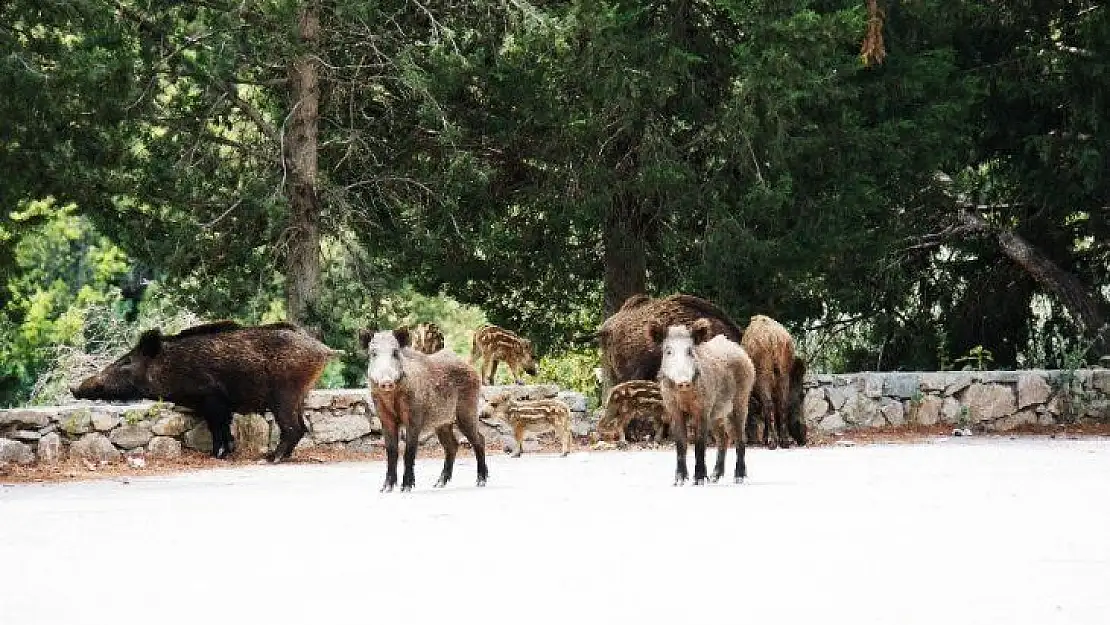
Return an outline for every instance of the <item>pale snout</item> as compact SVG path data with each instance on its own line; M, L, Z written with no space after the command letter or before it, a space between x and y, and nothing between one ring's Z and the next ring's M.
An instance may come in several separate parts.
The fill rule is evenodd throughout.
M396 388L396 382L392 381L384 381L382 382L376 382L375 386L379 391L386 392L393 392Z

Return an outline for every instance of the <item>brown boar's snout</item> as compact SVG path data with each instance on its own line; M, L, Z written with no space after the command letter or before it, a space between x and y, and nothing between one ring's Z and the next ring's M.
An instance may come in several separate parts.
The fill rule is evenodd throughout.
M383 392L393 392L396 388L396 382L382 382L376 384L376 388Z
M688 392L692 390L693 386L692 382L683 382L679 383L676 383L676 390L683 392Z

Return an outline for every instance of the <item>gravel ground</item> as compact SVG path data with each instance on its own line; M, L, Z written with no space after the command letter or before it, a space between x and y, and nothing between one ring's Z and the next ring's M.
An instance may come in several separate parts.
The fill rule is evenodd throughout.
M64 483L0 485L0 622L5 625L131 623L451 623L673 622L679 619L714 617L729 623L1030 623L1110 623L1110 439L974 438L907 444L749 451L749 483L672 488L673 451L655 451L526 455L518 460L494 454L488 488L474 488L474 458L464 451L448 488L432 490L441 460L418 460L416 492L378 494L385 469L381 462L237 466L170 475Z

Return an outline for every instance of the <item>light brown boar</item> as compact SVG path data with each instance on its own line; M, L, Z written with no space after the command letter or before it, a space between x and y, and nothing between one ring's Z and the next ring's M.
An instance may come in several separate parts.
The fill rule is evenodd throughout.
M686 459L687 422L692 421L695 427L695 458L694 485L704 484L708 476L704 457L710 428L716 432L718 453L712 480L717 481L724 473L724 467L730 435L735 443L737 457L734 474L735 483L741 483L747 474L745 458L745 433L749 399L754 382L755 372L751 360L741 346L722 335L713 336L711 320L699 319L690 326L674 325L668 327L650 320L645 327L645 334L661 351L661 361L658 377L664 406L670 422L671 435L675 442L677 461L674 485L682 485L688 478Z
M505 362L509 367L516 382L522 382L521 372L525 372L534 377L537 372L531 341L503 328L493 325L486 325L476 330L472 338L471 357L472 366L481 360L481 376L485 383L492 385L499 362Z
M767 316L756 315L751 318L741 342L755 366L756 378L753 394L761 414L763 425L763 442L770 449L790 446L791 436L800 444L805 444L805 429L804 416L800 414L800 398L805 370L805 362L795 356L795 341L783 325Z
M488 476L484 438L478 427L478 397L481 381L476 370L448 349L429 355L410 348L410 336L406 329L376 332L364 329L360 331L360 344L369 352L368 385L382 427L387 456L386 477L381 490L388 493L396 486L400 426L405 428L404 472L401 491L411 490L415 485L414 464L421 433L426 427L434 430L445 452L444 465L435 487L445 486L452 476L454 462L459 444L453 429L456 425L472 446L477 463L477 486L485 486Z
M144 332L135 348L98 373L86 379L71 391L76 398L123 401L139 399L160 399L193 409L207 424L213 438L212 455L221 458L235 451L236 445L230 430L233 413L260 413L271 410L280 429L278 446L266 457L273 462L279 462L290 455L306 431L303 416L303 403L329 360L342 352L332 350L293 324L283 322L245 328L234 321L221 321L192 327L175 335L163 336L158 328Z
M605 403L605 411L597 426L599 434L609 438L618 438L619 443L623 445L627 443L627 429L632 419L640 419L653 425L655 443L661 443L666 433L667 421L660 388L658 382L646 380L631 380L612 387L607 395Z
M511 393L503 392L489 398L482 412L482 417L488 419L500 419L511 427L518 448L512 457L518 457L522 454L525 431L540 432L553 430L561 444L562 456L568 456L571 438L570 423L570 408L563 402L557 399L540 399L530 400L513 398Z

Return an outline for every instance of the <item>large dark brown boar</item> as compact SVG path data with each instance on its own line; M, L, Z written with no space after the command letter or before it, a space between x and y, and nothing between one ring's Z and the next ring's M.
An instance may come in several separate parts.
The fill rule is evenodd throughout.
M745 434L749 399L756 375L751 360L741 346L721 335L712 336L711 320L699 319L690 327L675 325L668 327L649 320L644 329L645 336L660 348L663 355L658 377L664 407L670 423L671 435L675 442L677 461L674 485L682 485L687 479L686 447L688 423L693 422L695 434L695 454L694 485L704 484L708 478L705 455L709 432L712 427L717 440L718 452L712 480L717 481L723 474L729 438L734 439L737 456L734 475L735 483L741 483L747 474L745 456Z
M415 486L414 464L421 433L426 427L434 430L445 451L444 466L434 487L442 487L451 479L455 457L459 444L453 429L456 425L471 444L477 463L477 486L484 486L488 476L484 438L478 427L478 398L481 382L477 371L465 361L449 350L441 350L429 355L410 348L411 338L406 328L391 331L375 331L363 329L359 332L360 343L368 353L368 386L382 427L387 459L386 476L381 492L392 491L397 481L397 464L399 449L399 428L404 425L406 434L402 491L410 490Z
M699 319L709 320L712 335L720 334L736 343L740 342L742 333L729 316L709 301L692 295L678 294L655 300L641 294L628 298L617 312L604 321L596 333L602 353L601 362L606 385L612 385L631 380L655 380L662 359L660 349L644 333L645 323L656 323L665 328L674 325L689 325Z
M805 371L804 361L796 357L794 340L784 326L765 315L755 315L751 319L742 339L741 343L755 365L756 379L753 395L761 413L763 425L763 443L772 450L778 445L789 447L791 435L800 445L805 443L805 430L804 417L799 414L802 381Z
M192 409L206 421L213 438L212 456L221 458L234 451L236 446L230 431L233 411L243 414L272 411L281 432L277 448L266 457L276 463L290 455L306 431L303 419L303 402L332 357L341 353L330 349L293 324L277 323L246 328L232 321L221 321L187 329L174 336L163 336L158 328L142 333L136 347L98 373L88 378L70 392L79 399L126 401L141 399L161 399Z

